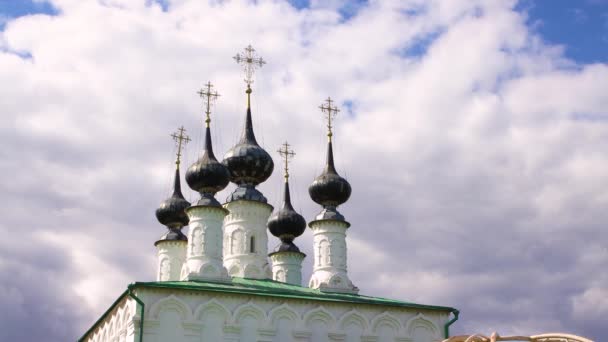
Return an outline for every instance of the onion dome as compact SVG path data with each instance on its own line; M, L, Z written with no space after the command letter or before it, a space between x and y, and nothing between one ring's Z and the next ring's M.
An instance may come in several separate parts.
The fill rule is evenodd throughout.
M340 176L335 169L333 155L331 138L328 143L327 160L325 168L322 174L317 177L309 187L309 195L313 201L323 206L324 209L317 219L327 219L344 220L344 218L336 209L336 207L346 202L349 198L351 194L351 187L347 180Z
M299 252L299 249L293 244L293 240L304 233L306 226L306 222L304 218L293 209L290 199L289 183L286 180L285 184L283 204L281 208L272 214L268 221L267 225L270 232L281 240L281 245L274 251L284 251L286 250Z
M292 242L295 238L303 234L306 228L306 221L300 214L295 211L291 203L289 184L289 176L288 167L289 159L293 157L295 153L289 149L289 144L285 142L282 149L278 150L279 154L284 158L284 175L285 181L283 202L282 207L271 215L268 221L267 225L270 232L281 240L281 243L272 254L280 252L295 252L300 253L299 248Z
M167 227L170 230L164 235L157 242L165 240L187 240L186 236L181 232L181 228L189 223L189 219L184 210L189 207L190 203L183 197L181 190L180 181L179 166L175 170L174 189L172 196L162 202L156 212L156 216L159 222Z
M230 174L230 181L238 185L237 189L230 195L227 201L244 200L251 200L266 203L266 198L254 187L269 178L273 171L274 165L272 158L263 148L258 145L254 133L251 115L250 98L251 88L247 89L248 102L245 125L240 141L225 154L222 164L227 168Z
M202 156L193 164L188 169L186 175L186 181L191 188L201 194L201 199L196 203L199 205L214 206L221 207L221 204L215 199L214 195L223 189L228 185L230 176L228 171L225 166L218 162L213 152L209 125L207 125L204 152Z

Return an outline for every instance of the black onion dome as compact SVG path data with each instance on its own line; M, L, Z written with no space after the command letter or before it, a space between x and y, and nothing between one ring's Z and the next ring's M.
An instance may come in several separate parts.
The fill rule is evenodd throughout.
M201 200L197 203L200 205L220 206L219 202L213 197L215 193L219 192L228 185L230 176L226 167L217 160L213 152L209 125L206 129L206 135L203 155L193 164L189 168L186 173L186 181L191 188L201 194Z
M189 207L190 203L184 198L181 191L179 170L179 166L175 172L174 187L174 191L171 197L162 202L156 212L156 216L159 222L171 229L179 229L189 223L189 219L184 210Z
M351 194L351 187L347 180L340 176L336 171L334 165L332 143L333 142L329 141L327 155L327 164L322 174L315 179L309 187L309 194L313 201L321 205L325 208L334 208L346 202L349 198Z
M255 138L252 122L250 109L248 106L246 117L245 127L239 142L227 152L222 163L228 170L230 174L230 181L236 184L240 187L248 188L252 188L268 179L273 172L274 164L272 158L263 148L259 146ZM238 197L232 196L232 200L242 199ZM242 192L246 195L247 191ZM253 191L257 192L254 188Z
M269 231L275 236L280 238L283 243L291 243L295 237L302 235L306 227L306 222L304 218L293 209L290 199L289 183L285 182L284 201L282 207L271 215L267 224Z

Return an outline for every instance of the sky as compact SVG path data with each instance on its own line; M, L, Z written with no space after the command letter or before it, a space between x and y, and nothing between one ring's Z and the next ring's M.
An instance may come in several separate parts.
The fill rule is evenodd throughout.
M276 151L286 139L296 152L290 173L293 205L310 221L319 209L307 195L307 187L323 168L326 141L323 115L317 107L330 95L342 109L335 121L334 148L337 169L353 186L352 198L339 209L352 224L348 232L349 274L363 294L455 307L462 311L452 333L534 334L559 330L602 341L608 315L608 192L608 1L598 0L567 0L334 1L66 0L31 1L0 0L0 176L0 234L0 340L65 341L78 339L131 282L155 279L155 241L165 230L154 218L154 210L170 193L175 147L169 135L183 124L192 138L182 163L189 166L201 154L203 130L202 103L195 92L210 80L221 95L213 109L212 126L215 152L219 158L236 142L244 120L245 98L242 70L231 58L250 43L268 63L256 73L252 101L254 126L259 143L279 161ZM275 208L280 204L281 176L278 166L270 179L259 187ZM310 257L312 237L308 231L295 242ZM187 199L194 201L197 196L182 182ZM311 257L304 264L304 280L310 276ZM230 187L216 196L223 201L235 185Z

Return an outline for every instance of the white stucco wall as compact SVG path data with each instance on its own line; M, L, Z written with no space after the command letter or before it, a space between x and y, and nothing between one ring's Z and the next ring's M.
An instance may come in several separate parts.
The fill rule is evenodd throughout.
M166 240L164 241L160 241L156 243L157 253L157 281L177 281L179 280L186 257L186 250L187 242L179 240Z
M242 277L258 279L270 279L272 275L270 266L268 262L268 239L267 222L273 208L267 204L253 201L239 200L224 204L229 213L224 220L223 263L230 276L235 277Z
M132 299L128 297L125 297L113 308L103 320L99 322L83 341L90 342L134 342L137 337L136 332L137 326L139 323L139 318L136 314L136 302Z
M272 267L272 276L273 280L290 284L301 286L302 284L302 263L305 257L304 253L284 252L275 253L270 256Z
M313 266L313 272L309 281L308 286L312 288L337 292L344 292L357 293L359 290L352 282L349 278L347 272L347 255L346 232L348 228L348 224L344 222L329 220L319 220L310 223L310 227L313 233L313 249L314 253Z
M230 279L226 270L223 265L223 231L222 229L223 221L227 213L224 209L211 207L199 206L193 206L186 210L190 220L188 235L188 243L186 263L181 278L189 280L204 280L229 281Z
M338 341L353 342L357 341L378 342L398 341L409 342L429 342L442 340L443 325L448 321L449 313L377 305L361 304L333 303L269 297L180 291L169 291L165 289L140 289L137 295L146 302L146 309L144 327L144 342L192 342L211 341L254 342L262 341L269 342L321 342Z

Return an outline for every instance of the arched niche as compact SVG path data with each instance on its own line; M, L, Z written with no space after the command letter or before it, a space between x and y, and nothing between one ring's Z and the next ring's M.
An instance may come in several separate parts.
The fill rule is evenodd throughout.
M230 235L229 248L229 254L242 254L246 251L244 250L245 240L245 233L243 229L241 228L237 228L237 229L233 231Z
M383 342L394 341L394 338L398 336L401 326L400 322L392 315L386 312L380 314L373 319L371 323L372 333L378 336L378 342Z
M299 315L285 303L269 311L268 319L270 324L275 331L275 335L273 338L273 342L290 342L294 341L293 332L299 322Z
M439 330L433 321L424 315L420 313L407 321L406 326L406 332L413 342L429 342L441 337L437 335L439 335Z
M178 312L183 322L191 319L192 313L188 305L180 299L174 295L171 295L160 300L153 304L150 310L150 318L159 319L160 312L169 310Z
M169 258L165 256L159 260L159 270L158 279L161 281L167 281L170 279L171 273L171 264Z
M264 311L256 305L250 302L238 307L234 312L234 319L233 321L237 324L241 323L243 319L248 318L246 317L251 317L261 323L259 324L264 324L266 320L266 316Z
M322 307L319 307L310 311L304 315L304 322L305 326L311 333L311 341L320 342L329 342L329 332L334 329L336 320L331 313L326 310Z
M115 316L113 318L115 326L115 331L117 335L123 330L124 324L123 317L126 313L125 314L124 306L122 306L117 309Z
M195 310L194 317L198 320L202 322L202 335L204 341L223 341L224 328L225 324L230 320L231 316L229 311L220 303L213 299L210 301L202 304Z
M258 342L259 329L265 326L266 320L265 312L253 303L247 303L235 309L234 316L234 321L240 328L240 342Z
M114 319L111 319L110 323L109 321L109 326L108 341L110 341L114 339L115 335L115 323Z
M132 316L131 311L132 310L131 307L130 302L128 302L124 305L123 310L123 318L122 316L123 327L126 329L128 326L129 320L130 320Z
M297 323L299 319L299 315L290 307L285 303L271 310L268 315L270 323L273 325L280 319L287 319L296 323Z
M366 333L369 325L366 319L358 312L354 310L352 310L342 315L338 323L339 330L345 333L345 342L357 342L361 341L361 336Z

